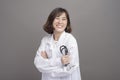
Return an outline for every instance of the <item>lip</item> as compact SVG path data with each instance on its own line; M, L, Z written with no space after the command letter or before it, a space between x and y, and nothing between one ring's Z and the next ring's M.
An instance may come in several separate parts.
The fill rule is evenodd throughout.
M61 25L56 25L56 27L60 28L64 27Z

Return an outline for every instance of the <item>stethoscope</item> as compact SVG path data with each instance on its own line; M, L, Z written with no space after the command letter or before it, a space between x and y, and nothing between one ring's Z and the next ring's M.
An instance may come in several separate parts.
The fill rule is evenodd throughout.
M66 46L65 45L61 45L63 46L60 46L60 51L62 55L67 55L68 54L68 50ZM66 66L70 63L63 65L65 66L64 69L66 71L70 70L71 68L75 66L76 65L68 66L68 67Z
M67 55L68 54L68 50L66 46L65 45L61 45L63 46L60 46L60 51L62 55ZM66 67L68 64L65 64Z
M66 55L68 54L68 50L66 46L65 45L61 45L63 46L60 46L60 50L61 54Z

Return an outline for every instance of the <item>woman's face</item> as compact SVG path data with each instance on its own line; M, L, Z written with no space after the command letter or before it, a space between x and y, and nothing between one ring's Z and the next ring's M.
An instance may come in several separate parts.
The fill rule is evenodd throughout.
M55 17L55 18L53 22L54 32L56 32L60 33L64 31L67 25L67 18L65 13L63 13L59 16Z

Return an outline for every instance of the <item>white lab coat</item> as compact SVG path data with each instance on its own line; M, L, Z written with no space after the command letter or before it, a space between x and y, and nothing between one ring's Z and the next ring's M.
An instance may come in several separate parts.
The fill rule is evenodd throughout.
M42 80L81 80L80 70L79 65L79 61L78 48L76 40L73 36L72 34L65 32L63 32L60 37L58 41L56 42L54 41L53 36L54 35L50 35L43 37L43 39L41 41L40 47L38 48L34 61L34 63L36 67L42 74ZM65 45L68 49L68 54L70 55L71 59L70 64L67 65L67 67L64 66L61 61L61 57L62 55L60 51L60 47L61 45ZM46 51L48 56L48 59L44 59L41 55L41 51Z

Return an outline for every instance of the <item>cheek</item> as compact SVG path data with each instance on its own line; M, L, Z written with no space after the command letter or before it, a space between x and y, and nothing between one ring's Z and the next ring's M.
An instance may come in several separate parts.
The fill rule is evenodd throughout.
M65 22L64 23L67 27L67 22Z
M53 26L55 26L57 22L55 19L53 22Z
M64 20L64 24L67 24L66 20L65 22Z
M53 23L57 23L58 21L56 18L53 22Z
M54 26L56 23L54 20L52 24Z

